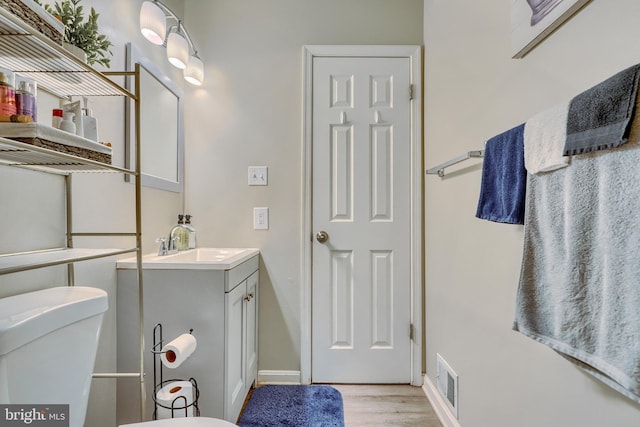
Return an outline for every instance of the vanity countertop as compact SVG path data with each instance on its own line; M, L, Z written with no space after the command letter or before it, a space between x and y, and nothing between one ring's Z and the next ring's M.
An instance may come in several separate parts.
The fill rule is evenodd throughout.
M259 254L259 250L254 248L196 248L175 253L168 255L147 254L142 256L142 269L169 269L214 270L229 270ZM117 261L117 269L133 269L137 268L137 262L136 257L133 257Z

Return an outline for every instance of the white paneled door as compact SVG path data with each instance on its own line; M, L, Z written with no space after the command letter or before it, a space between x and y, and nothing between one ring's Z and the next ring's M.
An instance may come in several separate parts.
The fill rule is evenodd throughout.
M411 383L411 182L411 66L409 58L360 57L317 57L313 59L312 180L312 362L312 382L383 383Z

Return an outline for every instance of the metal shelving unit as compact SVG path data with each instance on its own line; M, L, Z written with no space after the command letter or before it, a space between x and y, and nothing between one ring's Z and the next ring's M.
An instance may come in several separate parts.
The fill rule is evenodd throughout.
M143 297L141 239L141 201L140 168L140 135L137 129L135 137L136 163L134 169L127 169L0 137L0 166L25 168L65 176L67 214L66 225L67 242L66 247L47 250L0 255L0 275L8 274L57 265L68 265L68 285L73 286L75 282L73 264L77 262L135 252L137 257L139 300L139 342L140 348L139 373L95 373L93 378L138 378L140 383L140 418L144 419L145 395L143 351L144 347L142 323L143 315ZM130 98L134 101L136 123L140 118L139 85L139 65L131 72L116 72L100 73L75 57L2 7L0 7L0 66L36 80L40 89L62 99L74 96L121 96ZM119 173L135 177L135 231L119 233L77 233L73 231L71 196L71 181L73 175L86 172ZM135 236L135 246L126 248L84 249L74 247L74 236ZM111 78L132 76L135 83L133 93Z
M0 165L14 166L63 175L80 172L119 172L127 174L136 175L135 171L87 159L80 158L76 156L39 147L29 144L1 137L0 138ZM0 56L0 64L2 60Z
M0 6L0 56L4 67L37 80L40 86L53 94L63 98L69 96L108 96L121 95L135 97L135 95L111 80L104 74L96 71L91 67L69 53L60 46L35 30L5 9Z

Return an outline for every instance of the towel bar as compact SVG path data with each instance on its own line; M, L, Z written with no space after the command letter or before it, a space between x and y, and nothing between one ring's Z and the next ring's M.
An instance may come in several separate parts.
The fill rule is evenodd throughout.
M445 168L456 164L471 158L482 158L484 154L484 150L472 150L462 155L426 170L426 174L436 174L442 178L445 174Z

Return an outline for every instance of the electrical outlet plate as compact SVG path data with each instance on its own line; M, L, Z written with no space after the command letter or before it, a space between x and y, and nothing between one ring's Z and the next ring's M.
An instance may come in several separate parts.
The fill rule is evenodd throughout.
M248 185L253 186L264 186L268 185L268 168L265 166L248 166Z
M267 230L269 227L269 209L266 207L255 207L254 210L253 220L254 224L254 230Z

